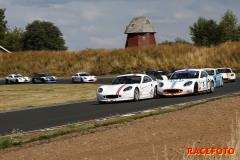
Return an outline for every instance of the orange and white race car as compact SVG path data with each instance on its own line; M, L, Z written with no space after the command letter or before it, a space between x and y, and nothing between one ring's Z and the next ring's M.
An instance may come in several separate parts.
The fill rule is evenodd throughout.
M223 77L224 82L232 81L236 81L236 75L232 70L231 68L217 68L217 70Z

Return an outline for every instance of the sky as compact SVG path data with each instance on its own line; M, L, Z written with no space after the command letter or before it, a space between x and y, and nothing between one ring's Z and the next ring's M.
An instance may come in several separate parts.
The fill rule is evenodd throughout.
M124 48L127 35L123 33L133 17L144 16L150 19L157 32L155 36L157 43L160 43L165 40L173 41L178 37L192 43L189 33L189 26L191 26L197 21L199 17L203 17L207 19L214 19L218 24L223 15L230 9L240 22L240 0L0 0L0 8L6 8L5 15L5 20L7 20L9 28L13 29L15 27L25 29L26 26L36 20L40 20L49 21L55 24L63 34L66 45L69 51L82 50L90 48L95 49L103 48L107 49Z

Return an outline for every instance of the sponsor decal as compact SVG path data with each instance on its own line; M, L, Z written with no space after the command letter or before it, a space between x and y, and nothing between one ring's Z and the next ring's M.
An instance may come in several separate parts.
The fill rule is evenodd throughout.
M216 155L214 154L219 155L224 155L222 154L227 155L227 154L230 155L234 155L235 153L235 149L233 148L194 148L196 149L191 148L187 148L188 155Z
M227 73L227 78L230 79L230 73Z
M117 90L116 95L119 95L119 93L121 90L126 84L123 85Z

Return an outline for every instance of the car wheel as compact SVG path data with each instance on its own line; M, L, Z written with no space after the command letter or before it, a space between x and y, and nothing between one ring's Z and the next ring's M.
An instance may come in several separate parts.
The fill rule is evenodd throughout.
M157 98L158 97L157 92L157 87L155 85L153 95L153 99Z
M98 101L99 104L105 104L107 102Z
M198 95L198 84L196 83L195 82L193 95Z
M36 79L32 78L32 83L36 84L35 83L35 80Z
M45 80L43 78L41 79L42 83L45 83Z
M223 79L222 79L220 83L220 87L223 87L224 82Z
M9 83L8 79L6 79L5 82L7 85Z
M75 83L74 79L72 77L72 83Z
M16 81L17 85L19 82L17 78Z
M134 93L134 99L133 99L135 102L139 100L139 92L138 88L135 88Z
M81 83L83 83L83 79L81 77L80 82Z
M213 93L214 91L214 82L212 80L210 83L210 91L208 92Z

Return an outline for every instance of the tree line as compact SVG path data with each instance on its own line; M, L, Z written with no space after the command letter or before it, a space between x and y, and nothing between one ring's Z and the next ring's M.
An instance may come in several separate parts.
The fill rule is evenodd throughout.
M36 51L43 50L67 50L67 47L65 45L65 40L64 40L62 32L60 30L54 23L47 21L34 20L33 22L26 25L25 30L25 32L23 29L15 27L14 29L10 29L7 24L8 23L5 19L5 13L6 9L1 9L0 7L0 45L9 50L10 51L16 51L14 52L21 51L32 50Z
M207 46L218 45L218 44L230 41L240 41L240 25L238 24L238 20L236 16L234 15L232 11L228 10L221 18L221 20L218 25L215 20L211 19L207 19L203 17L199 17L197 21L191 26L189 28L189 33L194 44L198 46ZM176 43L190 43L185 40L178 37L177 37L174 42L166 40L158 44L161 45L170 45Z

